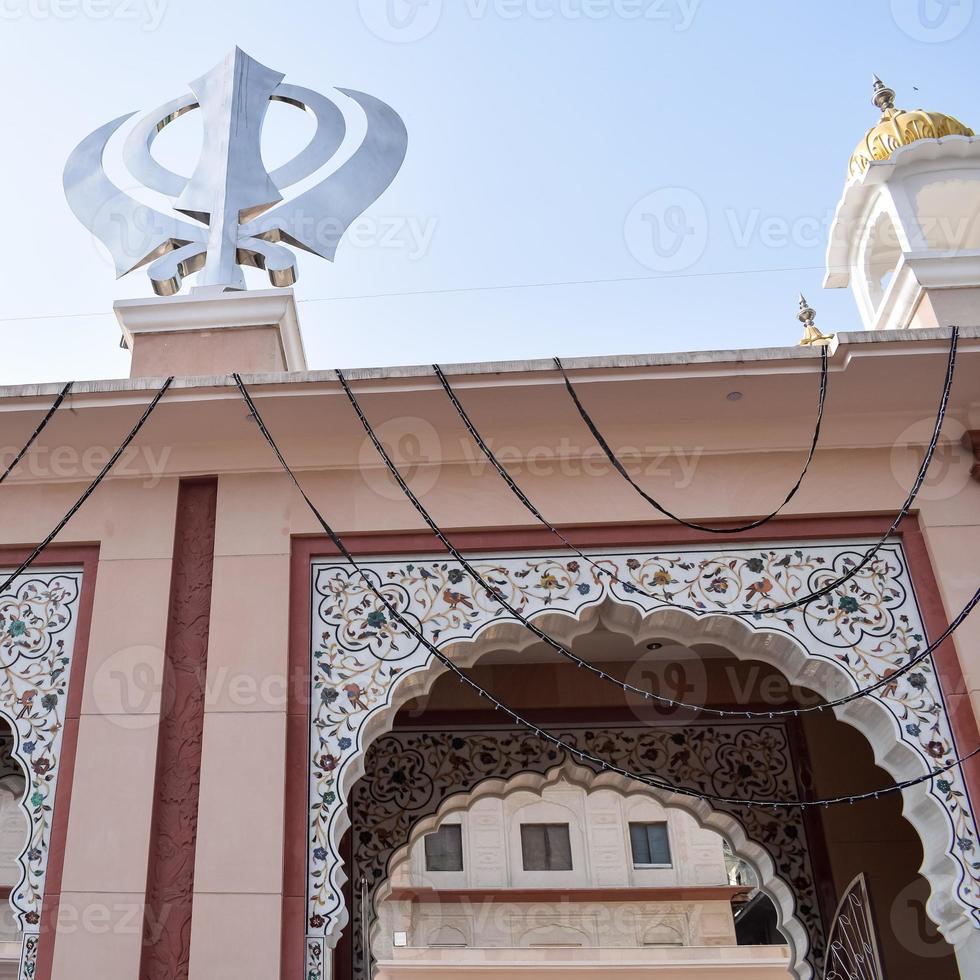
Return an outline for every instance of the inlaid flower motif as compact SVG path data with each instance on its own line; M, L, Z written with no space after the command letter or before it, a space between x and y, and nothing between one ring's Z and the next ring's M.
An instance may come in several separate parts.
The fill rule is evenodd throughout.
M22 620L16 619L12 619L7 630L8 634L12 637L18 637L24 635L27 629L26 625Z
M653 573L652 580L653 584L659 586L669 585L672 580L671 574L665 570L661 569Z
M761 573L765 567L764 561L760 558L752 558L747 561L746 566L749 571L755 573Z
M384 612L379 610L371 611L367 616L367 621L368 625L376 629L383 627L386 623L387 619Z
M844 613L854 613L858 611L859 607L858 601L855 597L849 596L843 596L839 598L838 606Z

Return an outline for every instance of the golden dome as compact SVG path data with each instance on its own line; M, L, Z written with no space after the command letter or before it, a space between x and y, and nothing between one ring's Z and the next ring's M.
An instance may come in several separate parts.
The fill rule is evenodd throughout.
M849 162L849 177L853 178L864 174L873 162L887 160L895 150L919 140L940 138L955 135L971 137L975 135L973 131L953 117L943 113L920 110L909 111L895 108L894 101L895 93L875 76L873 102L882 112L881 118L858 144Z

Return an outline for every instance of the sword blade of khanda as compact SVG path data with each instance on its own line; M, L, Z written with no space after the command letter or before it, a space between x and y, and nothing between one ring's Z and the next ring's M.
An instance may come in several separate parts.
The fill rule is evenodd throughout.
M174 206L177 210L208 224L207 259L198 285L209 287L245 289L244 276L238 265L240 226L283 199L266 169L261 154L261 134L271 97L285 76L264 66L236 47L221 63L189 86L199 102L203 118L203 149L195 171Z

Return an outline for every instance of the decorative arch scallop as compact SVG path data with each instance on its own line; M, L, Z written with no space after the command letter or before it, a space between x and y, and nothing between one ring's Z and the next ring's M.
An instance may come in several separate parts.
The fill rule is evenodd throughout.
M722 616L718 610L754 610L792 600L836 580L856 565L874 540L857 538L825 542L802 541L740 546L680 546L669 551L633 550L595 551L590 556L612 574L604 575L576 560L543 551L470 559L480 572L542 628L567 646L599 622L641 643L654 636L687 645L718 644L739 658L771 663L793 683L808 687L829 700L880 681L929 643L901 541L894 540L844 586L805 607L774 615ZM321 980L325 956L349 918L341 889L346 877L338 843L350 824L346 805L353 786L364 773L366 752L392 725L399 706L429 690L444 668L390 617L357 572L335 559L316 559L309 565L311 608L307 919L307 972L311 980ZM362 567L401 613L461 667L471 665L492 649L525 650L536 639L450 561L421 556L363 560ZM921 873L932 885L927 912L954 946L980 924L980 868L976 824L961 773L954 768L939 778L902 790L905 816L919 833L925 855ZM866 735L878 764L898 781L929 773L957 756L957 747L934 663L927 661L871 694L835 710L836 715ZM728 764L715 764L710 791L765 798L776 789L756 786ZM633 771L670 775L669 757L651 762L630 758ZM799 977L811 976L801 951L795 968ZM408 759L403 778L412 781L417 764ZM784 799L796 798L799 790L783 788Z

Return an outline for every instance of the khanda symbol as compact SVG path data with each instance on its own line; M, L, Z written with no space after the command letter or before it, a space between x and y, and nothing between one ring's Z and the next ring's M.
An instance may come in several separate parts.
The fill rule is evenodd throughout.
M118 278L145 264L155 293L165 297L179 292L184 276L200 271L198 286L204 293L246 289L241 265L265 269L274 286L291 286L297 279L296 258L288 244L333 261L339 241L352 222L384 192L400 169L407 147L407 132L399 114L378 99L354 90L338 89L350 109L361 112L367 124L363 140L346 161L318 183L285 203L281 191L315 174L339 152L347 134L345 115L338 103L311 90L283 83L284 75L265 67L237 48L212 70L189 85L190 92L142 118L129 133L122 151L126 167L139 183L172 199L173 209L191 221L148 207L119 189L107 176L103 159L109 141L135 113L115 119L89 135L70 155L64 171L65 195L74 214L110 251ZM269 174L261 157L261 135L270 100L310 111L316 121L316 132L304 149L290 161ZM154 140L163 128L193 109L201 109L203 120L203 151L190 179L165 168L151 153Z

